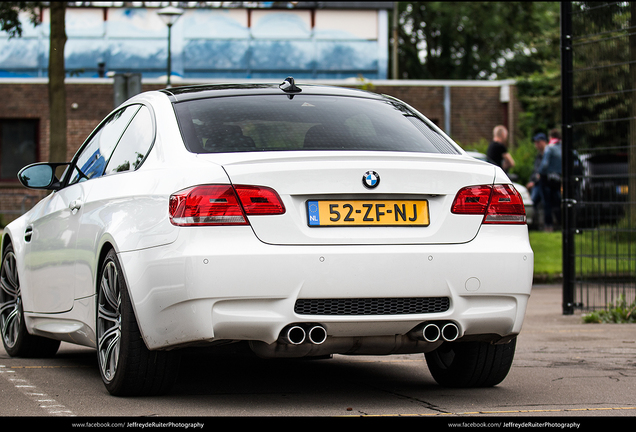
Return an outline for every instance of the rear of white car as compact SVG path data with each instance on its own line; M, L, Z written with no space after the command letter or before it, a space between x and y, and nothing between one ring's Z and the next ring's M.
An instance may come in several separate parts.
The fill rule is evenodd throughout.
M192 317L197 336L194 341L246 339L271 344L277 340L284 326L320 322L331 336L401 336L423 321L451 320L459 327L459 336L480 334L488 328L488 339L497 340L519 332L531 283L533 255L527 241L526 225L509 222L520 213L485 215L477 200L510 200L510 186L494 184L495 168L458 157L384 155L388 162L342 155L329 162L314 162L291 155L264 183L280 202L280 214L244 216L240 198L235 198L236 216L197 221L180 214L173 215L173 223L182 224L176 244L121 254L135 298L139 315L150 349L193 342L190 331L184 331L187 320L165 320L162 313ZM307 316L294 311L296 302L333 302L438 301L441 297L446 304L444 310L400 311L381 315L331 312ZM311 206L326 200L334 213L327 219L344 219L351 205L353 215L360 208L358 216L376 220L379 213L389 221L403 220L396 207L412 218L414 203L427 202L428 221L420 226L310 226ZM258 179L268 174L229 175L237 185L199 185L173 194L175 213L189 201L209 205L245 189L259 184ZM370 166L381 176L381 185L374 191L365 191L361 179ZM285 169L295 168L311 177L326 179L318 184L293 180ZM153 278L147 278L148 268L126 264L127 259L147 261L153 268ZM464 189L463 175L480 178L482 186ZM199 303L203 321L199 324L197 315L184 313ZM436 178L440 186L436 189L426 189L427 178ZM444 177L440 172L444 167L465 172ZM332 168L337 160L348 168L340 170ZM253 161L239 163L243 167L258 163ZM233 166L227 163L225 170L232 174ZM269 164L261 159L259 169ZM141 305L162 305L144 309ZM404 166L403 171L390 166ZM348 187L351 191L337 192Z
M139 96L130 102L148 105L155 117L156 139L147 160L133 172L85 182L92 196L112 197L86 206L82 217L100 248L94 251L94 281L82 291L96 290L97 312L79 310L89 297L76 298L72 317L97 315L96 321L78 319L96 334L102 377L111 394L159 393L170 387L159 383L168 372L160 368L142 382L127 359L138 332L143 340L143 362L166 361L182 347L246 342L261 357L322 357L334 354L373 354L424 353L433 376L440 384L451 386L491 386L503 381L512 363L516 337L521 329L532 282L533 254L529 244L523 200L500 168L471 158L423 116L396 99L354 90L296 85L288 80L285 85L235 85L180 88ZM115 198L109 184L129 185Z
M400 104L394 100L353 92L338 95L309 87L291 97L253 94L231 98L195 97L188 93L172 95L186 145L192 147L192 172L220 167L227 173L227 184L192 184L171 194L170 219L180 232L175 245L121 254L146 343L151 350L184 345L248 341L254 352L265 357L297 357L336 354L380 354L432 352L448 341L506 345L520 332L531 286L534 255L529 245L522 200L501 169L466 156L438 130L401 103L398 110L425 142L434 144L422 152L390 147L375 151L363 148L335 148L332 144L344 135L326 132L322 144L310 149L307 145L313 122L321 122L320 108L331 110L344 99L354 106ZM275 124L304 109L316 112L284 130L289 132L303 123L304 147L296 148L250 148L242 141L232 149L193 148L206 141L210 120L225 116L224 130L239 126L251 145L280 132L286 125ZM372 143L372 120L356 118ZM153 278L139 262L153 266ZM198 133L187 134L191 122ZM351 109L350 117L361 114ZM480 384L496 384L490 379Z

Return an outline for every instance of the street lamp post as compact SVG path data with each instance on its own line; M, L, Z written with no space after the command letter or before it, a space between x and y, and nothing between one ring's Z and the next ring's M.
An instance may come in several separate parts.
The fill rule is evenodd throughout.
M167 83L166 87L169 88L171 87L171 28L176 22L183 13L182 9L170 6L168 6L158 11L157 13L167 26L168 28L168 41L167 74Z

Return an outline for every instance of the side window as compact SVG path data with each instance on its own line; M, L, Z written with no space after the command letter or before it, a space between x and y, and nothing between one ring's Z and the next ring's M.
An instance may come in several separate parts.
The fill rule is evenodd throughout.
M75 162L76 166L74 168L69 184L73 184L77 182L102 176L107 162L110 158L117 143L130 120L139 109L141 105L132 105L115 112L96 132L85 146L83 146Z
M122 136L106 168L105 175L109 175L115 173L136 170L145 159L151 148L155 137L155 130L151 112L147 107L142 106Z

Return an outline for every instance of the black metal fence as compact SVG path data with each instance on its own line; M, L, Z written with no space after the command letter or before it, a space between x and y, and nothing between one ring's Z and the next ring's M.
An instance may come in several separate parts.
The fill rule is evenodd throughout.
M562 174L563 196L563 314L572 314L576 308L587 310L600 309L624 299L629 305L636 297L636 2L563 2L561 8L562 96L563 170Z

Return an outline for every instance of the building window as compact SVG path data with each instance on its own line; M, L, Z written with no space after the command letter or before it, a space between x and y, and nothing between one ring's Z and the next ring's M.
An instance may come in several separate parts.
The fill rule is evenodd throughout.
M0 119L0 181L13 181L17 182L17 174L22 167L37 162L37 154L38 120L12 119Z

